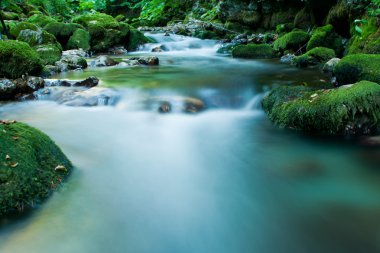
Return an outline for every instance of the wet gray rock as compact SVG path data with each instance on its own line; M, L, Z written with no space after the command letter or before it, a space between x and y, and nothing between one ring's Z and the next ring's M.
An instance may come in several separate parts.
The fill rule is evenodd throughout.
M280 60L281 63L287 64L291 64L293 60L296 56L293 54L285 54L287 55L282 56Z
M0 100L6 100L11 99L16 91L17 87L16 86L11 80L7 79L0 79Z
M323 71L327 73L332 73L335 66L339 63L341 59L337 58L333 58L331 59L327 62L325 63L323 67Z
M84 57L89 57L88 53L82 49L74 49L72 50L67 50L62 52L62 56L77 56L82 57L86 58Z
M84 57L73 54L69 55L63 55L59 62L58 60L55 65L57 66L60 72L65 72L69 70L81 70L87 68L87 62L85 58ZM74 51L78 51L80 50L76 50Z
M108 54L115 55L125 55L129 52L124 48L126 47L120 46L116 47L113 47L108 49Z
M110 66L114 66L118 64L119 63L110 57L108 56L99 56L92 61L90 65L92 67L101 67Z

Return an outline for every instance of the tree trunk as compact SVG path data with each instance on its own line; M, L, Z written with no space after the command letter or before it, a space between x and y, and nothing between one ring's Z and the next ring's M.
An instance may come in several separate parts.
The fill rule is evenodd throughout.
M7 28L3 18L2 12L0 9L0 18L1 24L3 28L4 33L7 37L8 39L10 38L10 34L9 33L8 28Z

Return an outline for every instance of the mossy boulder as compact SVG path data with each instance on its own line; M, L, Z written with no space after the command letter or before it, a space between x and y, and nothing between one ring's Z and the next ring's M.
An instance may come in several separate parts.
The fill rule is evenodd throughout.
M3 122L0 125L0 141L1 145L0 154L0 217L7 214L15 212L19 212L32 207L48 197L61 183L69 174L73 167L70 162L60 149L48 136L36 129L21 123Z
M203 40L206 39L217 39L219 38L217 34L215 32L201 29L196 31L192 34L192 36Z
M312 49L306 53L300 56L293 58L292 63L298 67L306 67L312 65L324 64L325 63L331 59L336 57L335 51L329 48L321 47L317 47Z
M80 48L86 51L90 49L90 35L88 31L81 29L79 29L74 32L74 33L70 38L67 44L66 48L69 49L80 49Z
M346 3L346 1L339 1L336 5L331 8L326 18L326 24L330 24L333 26L337 33L345 37L350 37L350 8L349 3Z
M291 32L286 34L280 37L274 42L273 46L274 50L282 52L289 50L296 51L303 47L309 40L309 36L306 32L300 31L293 31Z
M371 134L376 132L380 122L380 85L372 82L364 81L348 86L343 86L336 89L316 90L301 86L282 86L275 89L267 96L263 99L263 107L271 120L277 125L283 128L287 128L305 131L311 133L334 135L346 134L353 135Z
M242 58L261 59L274 58L274 51L270 45L264 44L250 44L246 45L240 45L236 47L232 50L232 56L235 58Z
M26 22L18 22L20 23L15 23L12 25L10 25L10 34L13 38L17 38L20 32L23 30L29 29L30 30L37 31L39 29L36 25Z
M338 84L342 85L354 83L361 80L366 80L378 83L380 84L380 55L364 54L357 54L351 55L346 56L336 65L334 69L334 73L337 79Z
M301 9L296 15L294 19L294 27L300 28L303 29L307 29L312 27L315 25L316 21L313 11L309 8L305 7L306 8Z
M72 22L80 24L84 26L84 27L88 27L90 24L97 25L98 25L107 29L119 29L119 25L117 21L111 16L103 13L92 13L94 14L89 14L81 15L77 17L73 18Z
M21 77L24 74L38 74L42 69L42 62L39 56L27 43L23 42L9 40L7 41L0 41L0 77L15 78Z
M141 32L136 29L131 29L128 35L126 48L127 48L128 51L133 51L137 50L140 45L147 43L152 43L155 41L147 37Z
M84 27L78 24L71 23L67 23L55 22L54 23L50 23L43 28L48 32L54 35L63 48L65 48L71 36L79 29L84 29Z
M57 20L49 16L44 15L40 14L35 14L31 16L27 19L27 22L35 24L41 27L45 27L48 24L52 23L57 22Z
M19 14L12 12L8 12L4 11L1 13L4 20L19 20L20 18Z
M344 50L342 37L335 33L332 25L325 25L327 26L320 27L315 30L308 43L306 49L308 51L314 48L319 47L324 47L333 49L340 57L342 55Z
M351 38L347 54L356 54L360 53L371 54L380 54L380 29L378 25L377 24L377 20L375 19L369 19L368 23L363 25L362 27L362 31L363 31L361 36L357 35L356 35Z
M56 44L47 44L43 45L39 45L35 47L34 48L34 49L38 54L42 60L44 65L53 65L58 61L61 59L62 53L62 49Z
M17 38L17 40L22 41L27 43L32 47L37 45L48 44L56 44L57 42L55 36L47 32L48 31L40 30L35 31L28 29L24 30L22 30Z

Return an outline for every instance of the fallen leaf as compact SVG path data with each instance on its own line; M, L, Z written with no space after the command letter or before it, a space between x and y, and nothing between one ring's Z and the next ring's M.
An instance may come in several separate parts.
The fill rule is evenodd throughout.
M10 167L14 168L18 166L18 163L13 163L9 165Z
M55 171L62 172L67 172L67 171L66 167L62 165L58 165L55 169Z

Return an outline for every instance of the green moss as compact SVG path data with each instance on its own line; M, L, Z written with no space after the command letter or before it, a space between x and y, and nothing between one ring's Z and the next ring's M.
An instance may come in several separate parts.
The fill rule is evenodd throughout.
M325 63L329 60L336 57L335 51L329 48L321 47L317 47L312 49L306 53L293 59L292 64L296 65L298 67L306 67L310 65L324 64Z
M308 8L306 7L302 9L296 14L294 21L294 27L305 29L307 29L313 27L316 22L315 19L313 12Z
M19 14L12 12L6 12L4 11L1 13L4 20L19 20L20 18Z
M357 54L353 55L349 55L345 57L336 65L334 69L334 73L337 79L337 82L341 85L354 83L361 80L366 80L378 83L380 84L380 55L362 54Z
M198 30L196 31L191 35L194 37L201 39L217 39L219 38L217 34L216 33L212 31L202 30Z
M17 38L17 40L22 41L27 43L32 47L37 45L48 44L56 44L57 42L56 38L51 34L43 30L33 31L34 30L25 29L27 30L22 30Z
M43 28L48 32L54 35L60 44L65 48L71 36L79 29L84 29L84 27L78 24L54 22L55 23L50 23Z
M27 43L23 42L8 40L10 41L0 41L0 77L15 78L21 77L22 75L27 73L32 74L37 74L41 71L42 67L41 60L37 53L30 47Z
M30 11L27 16L30 17L36 14L39 15L43 15L43 13L42 12L37 10L32 10L34 11Z
M125 20L127 18L123 15L121 14L117 16L116 15L115 19L117 22L121 22Z
M319 90L315 90L303 87L290 87L284 86L277 88L264 98L263 103L263 107L272 121L277 125L284 128L289 128L308 132L326 134L363 134L374 133L380 121L380 87L378 84L366 81L362 81L351 86L344 86L337 89Z
M294 28L294 24L292 23L286 23L284 24L280 24L276 25L276 30L274 31L278 34L282 34L291 32Z
M119 25L117 21L111 16L103 13L95 13L93 14L87 14L76 17L72 20L73 23L77 23L83 25L83 26L88 28L89 24L94 24L98 25L107 29L118 29Z
M137 50L140 45L147 43L151 43L155 42L151 39L145 36L144 35L143 33L135 29L131 29L129 33L128 40L127 40L128 42L126 46L126 47L128 51L132 51Z
M278 51L283 52L286 50L290 50L297 51L307 43L309 39L309 35L305 32L301 31L293 31L291 32L286 34L280 37L274 42L273 46L274 50Z
M72 165L68 159L50 138L41 132L33 128L21 123L14 123L10 124L0 124L0 143L1 143L0 156L0 216L17 211L22 211L39 203L50 195L60 184L72 170Z
M80 48L86 51L90 49L90 33L82 29L79 29L74 32L74 33L70 38L67 44L66 48L69 49L80 49Z
M20 31L28 29L35 31L39 30L37 29L39 28L35 25L27 22L22 22L18 23L14 23L14 24L10 26L10 34L13 38L17 38L20 32Z
M274 52L271 46L266 44L258 44L260 45L254 44L250 44L246 45L240 45L236 47L232 50L232 56L235 58L245 58L258 59L273 58L274 56Z
M327 26L317 28L314 32L307 45L307 51L317 47L324 47L333 49L338 55L342 55L344 50L343 45L342 39L339 35L335 33L332 25L325 25Z
M350 21L350 6L345 2L347 1L339 1L336 5L331 8L326 18L326 24L331 24L339 34L345 37L349 37Z
M377 23L376 19L369 19L368 24L366 24L362 26L362 30L363 32L361 36L356 35L351 38L350 43L348 50L348 54L356 54L360 53L373 54L380 54L380 30L377 24Z
M62 55L62 49L56 44L48 44L46 45L41 45L34 47L35 50L38 54L42 60L44 65L54 65L56 61L59 61Z
M45 15L39 14L35 14L31 16L27 19L27 22L35 24L41 27L45 27L48 24L52 23L57 22L57 20L51 17Z

